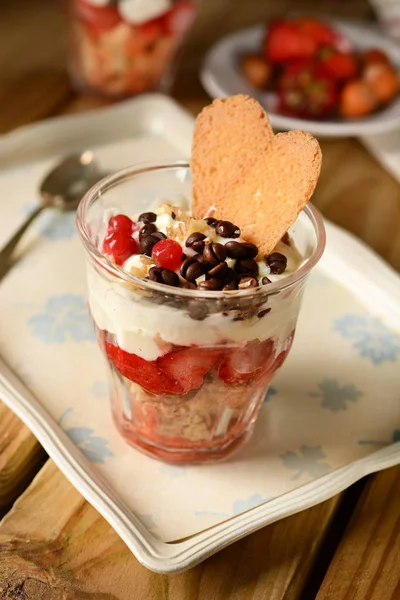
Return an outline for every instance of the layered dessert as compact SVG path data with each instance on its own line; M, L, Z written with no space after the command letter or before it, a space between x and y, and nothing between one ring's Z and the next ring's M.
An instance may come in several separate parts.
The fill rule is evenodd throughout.
M80 87L88 88L110 97L122 97L141 93L159 88L162 80L170 75L170 64L183 38L193 21L197 11L195 0L120 0L116 2L112 0L69 0L72 4L71 17L72 76Z
M274 375L284 362L292 345L306 275L314 263L319 232L309 208L301 211L310 194L310 179L294 187L285 183L287 168L283 167L279 178L268 177L268 192L279 200L259 214L256 208L264 188L254 188L249 170L242 181L223 170L229 156L213 138L220 130L226 132L227 123L221 123L218 113L222 106L223 115L233 108L233 117L239 128L238 138L249 135L248 128L240 129L240 111L263 111L254 100L249 107L247 97L234 97L224 106L221 100L205 111L205 115L216 119L211 133L203 133L201 117L197 120L192 162L193 194L191 207L186 197L169 195L148 205L141 214L108 206L91 234L98 256L88 267L89 302L98 340L112 372L114 420L125 439L152 456L178 463L223 459L249 437L263 399ZM319 149L314 138L283 137L289 173L304 177L304 168ZM221 176L230 190L228 199L218 192L219 178L213 174L210 181L207 161L218 164L218 153L222 156ZM246 181L252 185L255 213L251 216L243 203L237 206L236 197L246 198ZM177 181L190 169L171 165L170 169ZM270 134L267 123L263 124L265 131L255 142L264 145ZM271 147L270 161L280 164L282 149L279 139L276 161ZM291 195L290 201L275 190L276 185ZM153 165L149 170L149 181L158 179ZM245 160L235 150L239 166ZM211 143L201 155L209 134ZM307 189L300 202L298 192ZM200 133L201 143L196 145L196 135ZM298 161L291 158L293 152L299 155ZM213 187L211 201L207 186ZM256 113L244 116L251 121Z

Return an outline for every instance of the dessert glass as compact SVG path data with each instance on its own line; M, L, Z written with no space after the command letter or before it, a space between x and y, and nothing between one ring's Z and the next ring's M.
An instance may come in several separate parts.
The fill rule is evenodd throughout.
M199 463L226 458L251 436L260 407L274 375L284 362L292 344L304 288L309 274L320 258L325 244L325 233L321 217L311 205L306 206L289 232L304 260L296 271L273 283L241 291L200 291L166 286L125 271L102 254L100 248L111 209L131 216L150 209L155 201L167 201L174 206L182 196L191 199L191 179L189 165L184 161L171 164L146 164L125 169L102 180L85 195L78 209L77 226L86 252L90 309L100 347L108 362L112 383L111 405L115 424L126 441L153 457L172 463Z
M138 22L134 18L132 23L126 19L120 3L112 1L99 3L92 0L67 0L67 7L69 22L69 69L72 81L77 89L89 91L113 99L118 99L156 90L167 92L170 87L178 52L197 14L197 0L174 0L169 3L170 8L158 17ZM150 5L153 0L146 0Z

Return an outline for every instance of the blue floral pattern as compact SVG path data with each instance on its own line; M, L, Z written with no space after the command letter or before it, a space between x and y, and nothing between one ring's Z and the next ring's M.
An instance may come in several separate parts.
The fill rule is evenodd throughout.
M108 398L110 394L110 386L108 382L100 380L95 380L92 385L91 390L92 395L96 397L97 398Z
M232 509L232 515L238 515L264 503L270 499L262 497L259 493L255 493L245 499L239 499L234 502Z
M264 403L268 402L270 399L278 393L276 388L272 386L271 386L265 396L263 402Z
M375 365L379 365L385 362L395 362L400 355L400 337L378 320L369 316L353 314L349 314L335 320L333 326L333 330L338 333L344 338L353 341L353 346L358 352L360 356L367 358Z
M76 223L76 215L75 211L67 212L62 212L52 209L47 209L39 216L37 226L39 233L49 240L67 240L72 238L77 234ZM27 215L33 211L36 208L37 204L36 202L23 207L24 213Z
M52 297L47 300L44 311L31 317L28 322L32 328L34 336L41 338L45 344L58 343L65 343L68 338L78 342L87 341L94 341L95 337L86 302L83 296L71 294L67 293Z
M64 431L72 441L81 451L87 459L94 463L103 463L110 457L114 455L108 447L108 441L104 438L94 435L94 430L88 427L74 426L64 430ZM60 426L71 413L73 409L67 409L60 418L58 422Z
M348 406L347 403L357 401L364 394L353 385L349 384L340 386L337 380L333 379L324 379L318 384L319 392L311 392L308 396L322 398L321 405L322 407L330 410L333 412L337 412L343 410L347 410Z
M330 470L330 466L326 463L321 461L327 457L320 446L310 447L312 446L302 445L298 453L291 451L289 451L280 456L286 468L295 472L291 479L293 480L298 479L301 475L306 474L313 478L322 476Z

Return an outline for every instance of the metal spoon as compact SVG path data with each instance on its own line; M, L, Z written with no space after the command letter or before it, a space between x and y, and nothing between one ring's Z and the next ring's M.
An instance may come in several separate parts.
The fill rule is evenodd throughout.
M64 159L45 176L39 188L41 203L28 217L0 252L0 280L4 277L13 264L12 255L19 241L30 225L45 208L54 208L64 211L75 210L84 194L105 175L100 170L91 151L85 151L80 154L68 156Z

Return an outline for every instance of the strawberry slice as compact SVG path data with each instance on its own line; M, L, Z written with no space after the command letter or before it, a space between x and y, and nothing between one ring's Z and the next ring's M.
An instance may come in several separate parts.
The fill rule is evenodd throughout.
M108 357L123 376L139 384L146 390L155 394L182 394L186 393L180 383L168 377L158 366L156 361L147 361L137 355L128 353L117 346L106 341L105 344L106 352Z
M157 360L157 364L160 370L170 379L178 383L179 381L179 386L183 388L184 393L200 388L207 373L216 363L220 356L220 351L196 347L185 348L171 352L161 357Z
M224 383L232 385L237 385L249 382L258 375L267 371L273 365L274 359L274 344L272 340L267 340L263 343L256 340L246 344L243 348L234 350L226 354L218 369L218 376Z
M191 25L195 18L197 10L195 3L189 0L184 0L176 3L172 9L163 17L167 34L173 36L184 35Z
M80 19L92 27L94 31L99 30L103 30L103 31L112 29L121 22L121 18L117 9L115 6L109 6L97 7L90 4L84 0L77 0L77 13Z

